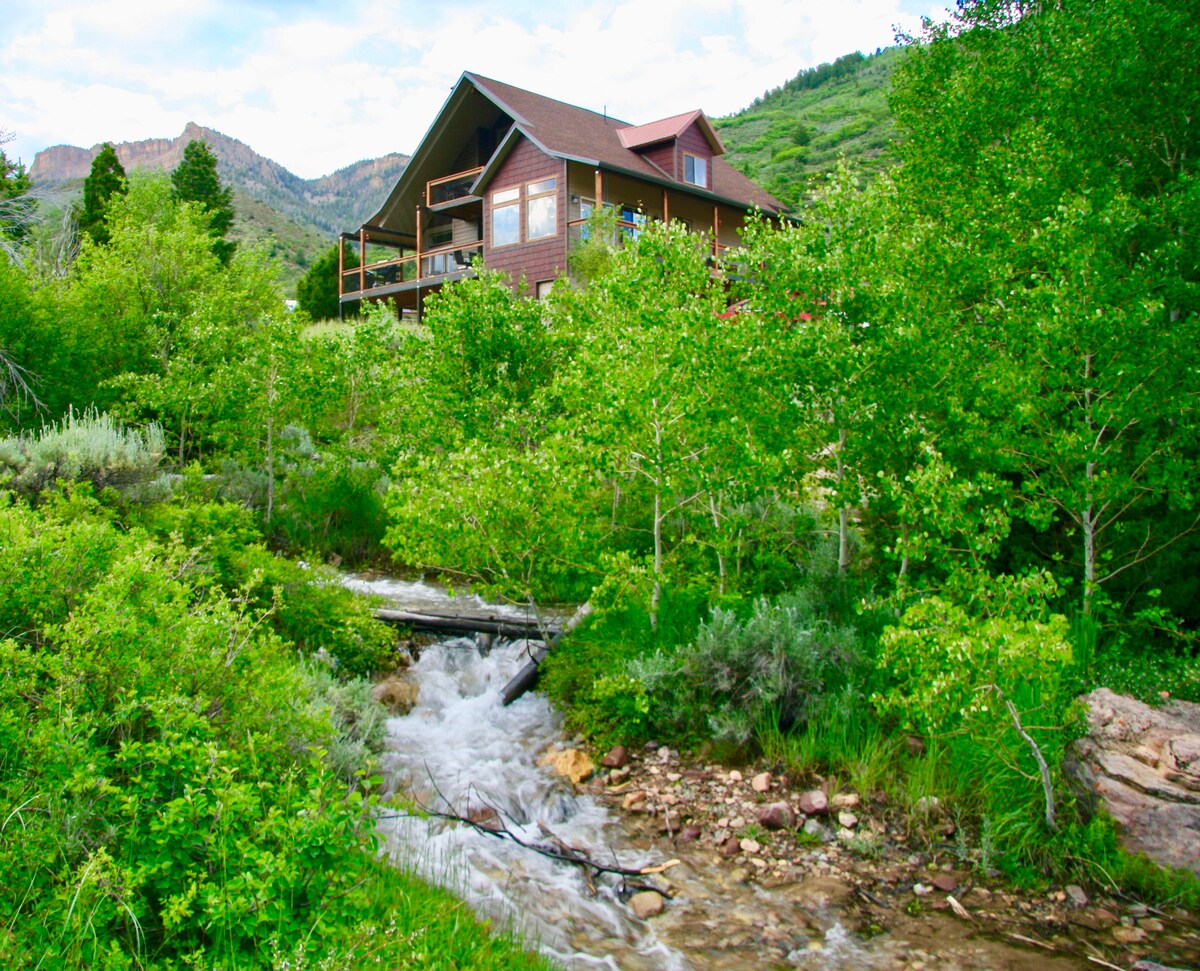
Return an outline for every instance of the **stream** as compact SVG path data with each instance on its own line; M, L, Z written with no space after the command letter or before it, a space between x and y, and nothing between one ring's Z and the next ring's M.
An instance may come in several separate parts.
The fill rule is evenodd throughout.
M523 841L545 845L555 841L586 850L594 861L636 869L682 855L684 863L653 879L670 897L663 915L644 922L633 915L620 876L596 876L593 889L581 869L453 821L400 815L379 821L391 859L430 881L450 888L497 927L509 927L568 969L742 969L750 967L833 969L918 967L959 968L1077 968L1081 965L974 937L954 919L935 914L905 935L898 927L867 940L843 924L849 888L828 871L773 890L730 873L731 868L698 849L677 850L651 827L637 826L537 763L550 746L565 743L561 718L542 694L529 693L506 708L498 702L501 689L526 661L529 647L525 641L502 641L482 655L471 638L450 638L425 647L407 675L420 686L417 704L408 715L389 719L387 751L382 761L386 790L435 811L470 817L489 806L498 811L506 829ZM426 584L350 578L347 585L407 609L458 606L464 602Z

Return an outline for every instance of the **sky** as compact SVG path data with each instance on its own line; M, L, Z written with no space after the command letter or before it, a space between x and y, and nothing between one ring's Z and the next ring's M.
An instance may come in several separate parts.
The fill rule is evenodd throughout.
M31 165L37 151L58 143L88 147L101 143L177 137L189 120L231 136L304 178L317 178L360 160L415 149L463 71L470 71L640 125L699 107L713 118L735 112L804 69L860 49L865 54L895 43L896 28L915 33L923 16L941 20L949 0L564 0L332 2L328 0L38 0L6 3L0 18L0 133L7 134L6 155Z

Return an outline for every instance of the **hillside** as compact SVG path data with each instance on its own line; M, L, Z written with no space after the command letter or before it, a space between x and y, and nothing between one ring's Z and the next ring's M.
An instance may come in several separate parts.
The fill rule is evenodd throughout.
M832 169L841 153L856 161L869 174L889 165L888 144L894 136L894 124L887 100L892 70L902 55L901 48L890 48L867 57L859 53L847 55L830 64L802 71L783 85L767 93L742 111L713 122L728 151L727 159L774 195L793 206L799 203L813 179Z
M157 138L113 145L127 172L140 168L169 172L178 165L187 144L194 139L206 141L218 159L218 171L223 182L234 189L236 216L231 238L265 243L283 263L283 282L289 295L308 265L320 255L340 231L353 230L380 205L408 161L407 155L395 154L358 162L318 179L302 179L240 141L208 128L190 122L176 139ZM59 194L77 194L101 145L87 149L59 144L38 153L29 171L36 185Z

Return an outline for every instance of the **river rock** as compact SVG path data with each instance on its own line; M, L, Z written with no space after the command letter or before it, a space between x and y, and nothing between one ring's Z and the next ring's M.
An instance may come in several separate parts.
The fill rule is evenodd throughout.
M821 790L810 790L801 794L798 799L798 805L801 812L809 816L827 813L829 806L827 794Z
M1194 850L1200 840L1200 705L1176 700L1156 709L1102 687L1086 695L1088 734L1075 742L1063 766L1076 785L1086 810L1093 813L1102 808L1120 825L1125 848L1167 866L1186 868L1200 876L1200 855Z
M780 830L790 828L794 823L795 819L793 810L786 802L780 801L765 806L757 813L758 824L769 830Z
M592 775L595 771L595 765L583 750L572 748L562 749L552 748L539 760L539 764L549 766L559 775L578 785Z
M665 903L661 894L653 890L639 892L630 898L629 904L635 915L640 919L645 920L658 915L662 913Z
M408 714L417 703L419 695L419 686L408 678L400 676L391 676L375 685L371 692L372 699L377 703L382 705L395 715L400 716Z
M771 786L772 776L770 772L763 772L754 776L751 781L751 787L755 792L762 793L768 792Z
M602 758L601 763L605 768L619 769L625 767L629 761L629 757L627 749L623 745L618 745L611 748Z
M858 793L850 792L841 792L833 796L829 801L831 808L838 810L851 810L857 808L861 802L861 798Z
M835 838L834 833L827 827L818 820L814 818L810 818L804 823L803 832L810 837L814 837L823 843L832 842Z
M855 814L847 811L840 811L837 815L839 825L843 828L852 830L858 826L859 820Z

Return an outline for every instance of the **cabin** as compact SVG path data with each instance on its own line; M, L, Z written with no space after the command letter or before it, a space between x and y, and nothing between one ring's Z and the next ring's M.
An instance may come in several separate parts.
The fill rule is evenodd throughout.
M488 268L506 271L516 287L522 280L540 298L566 269L569 249L585 235L587 221L598 204L617 209L623 233L635 236L648 220L678 220L712 240L714 261L725 248L738 245L738 234L751 210L779 218L784 206L723 159L724 147L704 112L695 110L643 125L635 125L468 72L463 74L380 210L355 232L340 235L340 301L389 298L403 311L420 313L424 297L446 283L472 274L477 256Z

